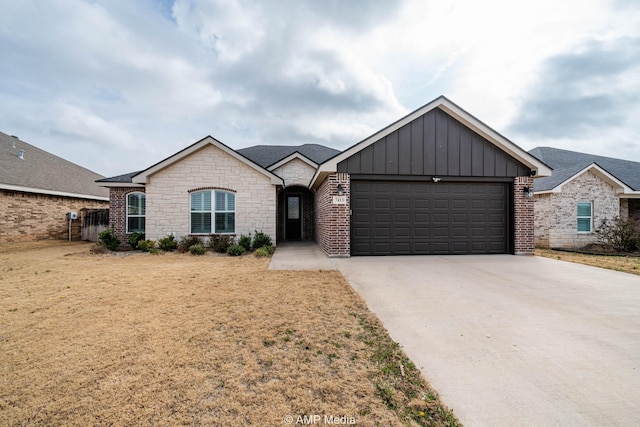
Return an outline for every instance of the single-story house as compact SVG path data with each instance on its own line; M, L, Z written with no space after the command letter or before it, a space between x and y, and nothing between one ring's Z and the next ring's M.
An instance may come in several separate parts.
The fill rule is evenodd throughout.
M0 132L0 243L49 239L67 239L69 235L69 212L77 212L79 216L71 221L71 232L73 240L79 240L81 235L82 212L88 209L107 209L109 205L109 191L95 183L101 175L33 146L13 136Z
M534 188L535 236L536 245L545 247L576 248L595 242L597 237L595 232L605 219L609 221L616 217L623 219L630 218L640 219L640 163L631 161L548 147L538 147L528 152L553 168L553 175L535 180Z
M111 223L123 242L133 231L144 231L148 239L158 239L169 234L177 236L222 234L239 235L262 231L270 235L276 243L286 240L315 240L329 256L428 254L532 254L534 249L533 199L528 197L535 177L551 175L549 167L444 97L440 97L342 152L315 144L287 147L266 145L235 150L209 136L144 170L97 181L110 190Z

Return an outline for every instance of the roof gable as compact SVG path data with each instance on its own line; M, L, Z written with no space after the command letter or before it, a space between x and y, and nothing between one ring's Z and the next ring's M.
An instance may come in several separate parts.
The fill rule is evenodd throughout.
M108 190L100 187L94 182L103 176L25 142L15 137L0 132L0 188L9 190L61 196L100 200L108 200ZM24 150L23 158L19 157L20 150Z
M577 173L594 164L608 173L617 182L626 188L625 193L640 192L640 162L636 162L608 157L548 147L537 147L529 151L531 154L539 158L546 163L553 167L553 175L536 181L535 186L535 192L550 191L560 186L567 181L573 179Z
M570 182L586 173L590 172L594 174L604 181L608 183L617 190L618 193L625 193L627 194L635 192L623 182L618 179L606 170L596 163L592 163L585 166L583 165L572 166L559 169L554 169L554 176L558 171L558 175L552 180L553 176L539 179L534 182L534 192L538 194L545 193L557 193L562 191L562 187Z
M210 136L208 136L171 156L161 161L137 174L132 177L132 182L139 184L147 184L152 175L162 170L200 150L208 145L212 145L219 149L228 155L240 161L246 165L263 174L271 179L272 184L277 185L283 185L283 180L279 177L263 167Z
M416 175L420 176L429 175L489 177L504 177L527 176L531 173L531 169L461 123L441 109L434 108L337 164L337 171L359 174Z
M340 153L341 152L332 148L317 144L305 144L297 146L265 145L258 145L236 150L239 153L265 168L272 170L273 165L282 162L283 159L290 157L293 153L298 153L317 165Z
M537 176L547 176L551 174L551 168L532 155L528 153L452 102L442 95L433 101L418 109L392 124L370 136L320 165L313 180L314 184L320 183L325 175L339 170L338 165L353 156L360 152L367 155L365 150L377 142L389 137L394 138L393 134L401 132L401 128L410 129L411 123L423 117L434 117L438 114L444 113L465 128L482 138L497 149L521 164L519 172L522 172L522 165L527 169L527 176L529 171L534 171ZM410 151L401 154L411 159L412 155ZM439 112L429 115L433 110L440 110ZM404 148L411 147L411 141ZM459 138L461 127L457 132ZM436 172L441 175L446 172ZM400 173L400 166L397 172ZM424 138L424 133L420 136Z

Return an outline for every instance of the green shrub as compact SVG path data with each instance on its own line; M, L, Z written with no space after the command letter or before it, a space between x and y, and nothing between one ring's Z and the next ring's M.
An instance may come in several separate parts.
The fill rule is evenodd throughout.
M230 246L227 250L227 254L231 256L239 256L245 253L245 251L244 247L237 244L235 244Z
M198 243L189 247L189 252L193 255L203 255L206 253L206 249L202 243Z
M139 232L134 232L129 235L128 240L129 244L131 245L132 249L137 249L138 243L139 241L144 240L145 236L145 233Z
M640 241L640 231L635 221L631 219L623 220L615 216L611 221L603 220L600 226L596 231L598 243L610 249L623 252L631 252L638 249Z
M273 254L274 250L275 249L271 246L263 246L255 251L254 253L256 257L267 257Z
M248 236L242 234L238 240L238 245L242 246L247 252L250 251L252 241L250 233Z
M261 231L260 232L256 231L255 232L255 233L253 241L253 248L257 249L261 248L265 246L270 246L272 245L271 238L266 234Z
M103 231L99 233L99 242L103 245L108 249L112 251L116 251L119 247L121 242L119 238L116 236L115 232L112 228Z
M202 245L202 241L199 237L195 236L185 236L180 239L178 243L177 250L181 253L183 253L189 251L191 246L198 244Z
M221 253L225 253L229 247L233 244L233 236L229 235L220 235L212 234L209 239L209 247L213 249L216 252Z
M175 240L173 234L171 234L167 236L160 239L159 238L158 245L159 243L159 248L167 252L175 250L177 248L178 244Z
M140 240L138 243L137 249L141 250L145 252L149 252L150 250L155 248L155 241L151 240Z

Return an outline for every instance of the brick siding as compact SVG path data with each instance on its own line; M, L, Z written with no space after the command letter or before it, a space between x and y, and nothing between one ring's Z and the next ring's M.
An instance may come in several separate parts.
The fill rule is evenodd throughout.
M514 252L517 255L533 255L535 250L534 227L534 199L530 197L523 191L526 186L533 191L533 178L521 176L514 179Z
M320 247L331 257L346 257L350 256L350 181L349 174L343 173L337 173L329 176L320 186L315 197L315 216L316 240ZM337 187L339 183L343 186L344 193L347 197L347 205L342 205L333 204L333 196L337 196L338 192Z
M560 192L536 196L535 208L536 230L536 242L539 246L563 248L578 248L596 241L597 236L595 232L605 218L609 220L617 216L625 217L629 215L629 203L621 203L614 187L595 174L589 171L564 184ZM592 233L577 233L577 202L588 202L592 202Z
M66 214L71 211L80 212L84 209L102 209L108 208L110 202L77 198L11 191L0 190L0 243L19 242L24 242L51 239L68 239L68 220ZM81 219L72 221L72 240L81 240Z
M127 195L134 192L140 192L145 193L145 187L111 187L110 189L110 216L109 214L110 225L121 242L120 248L130 248L128 241L129 234L126 231L126 215Z

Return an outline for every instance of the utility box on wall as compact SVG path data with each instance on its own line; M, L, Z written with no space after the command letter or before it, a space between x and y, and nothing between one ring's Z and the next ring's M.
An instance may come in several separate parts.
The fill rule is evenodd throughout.
M74 220L78 219L78 213L73 211L67 213L67 218L70 220Z

